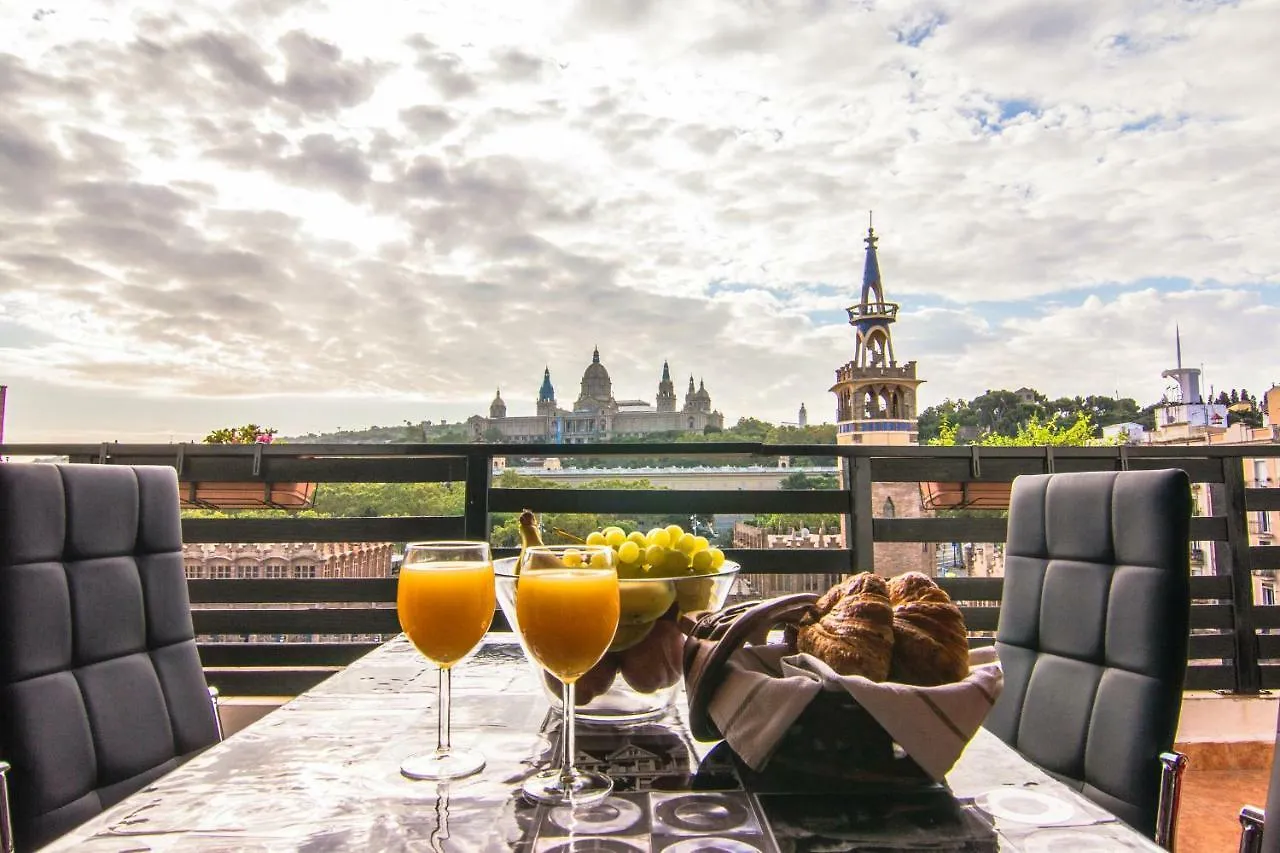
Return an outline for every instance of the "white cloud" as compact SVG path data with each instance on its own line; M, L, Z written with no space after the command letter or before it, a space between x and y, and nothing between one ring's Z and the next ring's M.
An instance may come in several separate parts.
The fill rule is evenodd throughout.
M9 10L0 19L0 149L0 307L9 321L43 333L0 342L0 367L16 388L25 380L66 401L28 419L15 399L10 436L38 439L99 418L117 431L130 428L92 399L226 400L226 420L255 419L253 394L290 400L298 430L332 426L326 394L404 401L408 418L481 412L498 384L514 413L531 410L544 363L568 400L597 342L621 395L652 397L665 358L679 377L701 376L725 414L790 420L803 400L816 420L829 416L831 375L853 353L853 329L827 319L857 298L866 210L875 207L888 297L903 303L896 354L919 362L925 402L1010 385L1068 394L1120 391L1146 401L1159 395L1174 321L1194 327L1184 351L1202 345L1207 380L1259 388L1270 382L1280 231L1265 176L1280 171L1280 119L1270 105L1280 62L1268 42L1280 22L1278 0L1063 4L1017 0L828 4L723 0L563 3L398 4L371 15L351 4L188 4L179 21L161 4L129 10L66 5L40 20ZM1189 281L1146 290L1159 277Z

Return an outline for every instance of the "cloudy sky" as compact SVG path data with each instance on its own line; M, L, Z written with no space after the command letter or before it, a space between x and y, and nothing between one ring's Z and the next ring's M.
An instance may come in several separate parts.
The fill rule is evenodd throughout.
M790 422L803 401L815 422L834 418L833 371L852 357L854 336L844 310L859 292L868 209L874 209L886 295L903 306L894 339L899 360L918 360L924 404L1027 384L1053 396L1106 392L1157 400L1180 323L1186 362L1205 367L1205 384L1262 391L1280 377L1275 348L1280 318L1280 111L1275 108L1280 0L983 0L808 0L476 0L28 3L12 0L0 15L0 381L9 385L8 441L195 439L214 426L254 420L291 433L482 413L499 385L511 414L531 414L545 364L563 404L571 404L595 344L621 398L653 398L664 359L682 387L694 373L730 423L745 415Z

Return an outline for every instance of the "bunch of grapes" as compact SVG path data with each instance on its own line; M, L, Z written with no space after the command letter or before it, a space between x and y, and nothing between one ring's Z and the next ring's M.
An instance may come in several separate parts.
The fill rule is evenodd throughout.
M627 532L616 526L610 526L587 535L586 543L590 545L608 545L616 551L619 576L624 578L657 577L677 578L685 576L710 574L719 570L726 560L721 549L711 547L706 537L686 532L678 523L663 527L656 527L645 533L638 531Z

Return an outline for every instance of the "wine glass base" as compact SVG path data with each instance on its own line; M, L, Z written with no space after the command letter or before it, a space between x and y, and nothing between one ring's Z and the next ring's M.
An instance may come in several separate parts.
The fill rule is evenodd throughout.
M487 759L481 754L471 750L454 749L442 754L435 752L411 756L403 760L400 769L401 774L407 778L421 780L444 780L461 778L475 774L484 768Z
M541 772L527 779L522 788L524 795L532 801L541 803L578 805L595 802L608 796L612 792L613 782L609 777L599 773L579 770L573 770L568 785L564 784L561 770L557 768Z

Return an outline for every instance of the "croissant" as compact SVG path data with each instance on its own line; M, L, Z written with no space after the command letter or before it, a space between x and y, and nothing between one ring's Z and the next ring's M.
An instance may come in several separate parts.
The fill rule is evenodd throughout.
M813 654L841 675L860 675L874 681L884 681L889 674L894 642L891 608L886 580L870 573L861 573L850 578L830 590L819 599L813 610L801 620L796 633L797 651Z
M964 679L968 673L968 638L962 614L946 592L927 576L918 572L910 572L889 580L888 590L893 616L894 648L890 676L893 681L922 686L930 686L955 682Z

